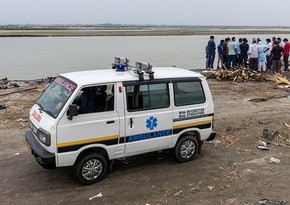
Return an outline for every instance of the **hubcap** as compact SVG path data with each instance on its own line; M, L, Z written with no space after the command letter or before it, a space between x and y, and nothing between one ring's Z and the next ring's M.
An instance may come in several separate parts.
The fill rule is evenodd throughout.
M188 159L194 155L196 147L194 142L190 140L186 140L188 141L183 142L180 149L180 155L183 157L181 158Z
M101 161L97 159L91 159L85 163L82 168L82 175L84 179L89 180L93 180L97 178L102 173L103 167Z

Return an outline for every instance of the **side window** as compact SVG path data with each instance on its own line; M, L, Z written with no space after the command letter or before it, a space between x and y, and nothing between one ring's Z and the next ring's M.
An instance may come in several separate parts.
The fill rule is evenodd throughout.
M88 87L84 87L80 92L78 95L78 97L74 100L74 104L78 105L78 108L79 114L83 114L100 112L109 111L114 109L114 94L113 90L114 88L113 84L104 84L106 85L101 85Z
M166 83L162 83L158 84L154 84L134 85L126 86L126 90L127 108L128 111L135 111L146 110L164 108L168 108L170 104L169 103L169 99L168 84Z
M187 105L200 104L205 102L206 101L204 93L201 82L197 81L193 81L189 82L177 82L173 84L174 88L174 94L175 106L183 106Z

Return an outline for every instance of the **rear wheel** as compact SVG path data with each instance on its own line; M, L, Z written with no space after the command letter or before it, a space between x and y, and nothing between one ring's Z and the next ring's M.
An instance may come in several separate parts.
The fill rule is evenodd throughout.
M179 140L175 147L175 155L178 162L184 162L191 161L194 157L197 152L198 152L198 148L199 146L197 141L196 138L190 135L187 135Z
M103 155L95 153L84 156L83 158L82 158L75 164L74 169L74 174L76 178L77 178L79 182L86 185L93 184L100 181L101 180L105 177L107 170L107 168L108 164L106 159Z

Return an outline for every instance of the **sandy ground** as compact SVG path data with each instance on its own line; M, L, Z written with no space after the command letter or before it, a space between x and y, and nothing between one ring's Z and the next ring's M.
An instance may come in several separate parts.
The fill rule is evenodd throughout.
M40 167L26 148L24 142L24 133L28 128L27 120L29 108L40 93L43 87L39 84L37 89L1 96L4 93L12 90L0 90L0 103L5 103L7 108L0 111L0 198L1 204L130 204L134 205L191 204L203 205L254 204L263 198L284 200L289 202L290 166L289 160L290 154L290 148L288 140L290 136L290 128L289 107L290 99L286 97L289 90L280 88L276 89L270 82L249 82L245 83L219 82L213 79L208 79L214 97L217 138L220 142L216 145L205 141L202 153L189 163L178 163L168 154L152 153L131 158L121 162L116 162L105 180L90 186L80 185L73 177L72 168L62 168L51 170L46 170ZM269 151L259 150L257 147L265 129L278 132L268 146ZM248 100L260 97L270 97L267 101L256 102ZM277 164L268 161L272 156L281 162Z

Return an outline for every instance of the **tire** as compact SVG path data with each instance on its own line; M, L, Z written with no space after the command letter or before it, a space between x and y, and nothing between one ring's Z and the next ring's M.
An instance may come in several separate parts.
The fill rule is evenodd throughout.
M197 142L196 138L190 135L188 135L186 136L181 138L178 142L175 147L175 156L177 161L182 163L183 162L187 162L192 160L197 152L198 152L199 148L198 142Z
M95 153L93 153L85 156L78 161L77 162L74 166L74 174L78 181L84 185L88 185L96 183L103 179L106 175L108 164L107 160L106 159L103 155Z

